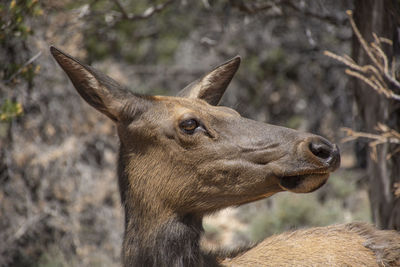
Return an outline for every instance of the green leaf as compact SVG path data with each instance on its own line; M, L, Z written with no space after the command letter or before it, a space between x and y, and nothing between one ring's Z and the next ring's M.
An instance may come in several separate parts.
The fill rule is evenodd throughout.
M13 102L12 100L8 99L6 99L3 104L0 108L0 121L9 121L14 118L23 114L23 108L21 103L17 102Z

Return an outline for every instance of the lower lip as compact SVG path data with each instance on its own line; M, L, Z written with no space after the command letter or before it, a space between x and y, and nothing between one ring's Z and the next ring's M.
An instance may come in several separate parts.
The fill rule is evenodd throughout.
M321 173L319 174L310 174L304 175L288 176L280 178L279 179L279 185L280 185L282 189L290 191L299 192L311 192L317 189L323 185L326 181L328 177L328 173ZM312 179L315 181L310 181Z
M280 181L280 185L285 188L291 190L289 189L294 189L298 187L305 178L306 180L306 176L304 175L297 175L299 176L294 176L284 177L279 179Z

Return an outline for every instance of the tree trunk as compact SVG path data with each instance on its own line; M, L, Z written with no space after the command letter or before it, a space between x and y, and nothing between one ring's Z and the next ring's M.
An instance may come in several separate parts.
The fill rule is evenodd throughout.
M396 147L388 144L377 145L377 159L374 160L370 157L371 147L367 146L363 150L364 155L357 155L366 158L366 165L369 182L369 194L371 205L373 220L379 228L400 230L400 198L394 196L395 183L400 183L400 152L388 159L389 155L393 152ZM360 131L372 133L376 133L375 126L379 123L383 123L398 131L400 130L400 105L399 101L389 100L383 96L379 95L371 88L363 82L358 79L353 82L355 99L358 109L358 127ZM393 11L393 5L398 4L396 0L355 0L355 5L354 18L356 23L367 42L373 41L372 32L376 33L379 37L385 37L393 40L393 34L396 27L396 17ZM370 63L368 57L355 36L354 35L352 44L353 58L361 65L365 65ZM393 48L387 45L386 50L389 59L393 57Z

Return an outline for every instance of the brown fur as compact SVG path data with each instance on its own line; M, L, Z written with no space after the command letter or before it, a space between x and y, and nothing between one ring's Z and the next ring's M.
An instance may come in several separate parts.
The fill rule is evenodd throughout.
M319 227L308 229L288 232L268 238L249 251L233 259L223 261L222 264L232 266L400 266L400 235L394 231L386 231L378 230L370 225L362 223L351 223L324 227Z
M216 106L239 66L240 58L235 58L221 65L181 91L177 97L141 96L125 90L109 77L53 47L51 51L56 60L65 71L81 96L91 105L115 122L120 140L120 155L118 165L118 178L122 204L125 210L125 230L122 257L124 266L217 266L222 264L236 266L374 266L378 264L395 266L398 262L400 237L395 233L383 232L362 224L353 224L295 231L270 238L244 253L233 259L223 260L226 254L204 253L200 247L200 237L203 232L202 219L204 215L229 206L238 205L267 197L284 190L300 193L312 192L324 184L332 171L338 168L340 161L338 148L322 137L282 127L265 124L244 118L230 108Z

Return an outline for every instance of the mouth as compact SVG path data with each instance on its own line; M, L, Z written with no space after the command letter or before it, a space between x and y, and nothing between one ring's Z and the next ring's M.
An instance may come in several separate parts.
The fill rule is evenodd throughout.
M328 171L323 173L317 173L298 175L294 175L288 176L278 177L279 181L279 185L283 190L298 193L307 193L312 192L318 189L323 186L326 182L329 176Z

